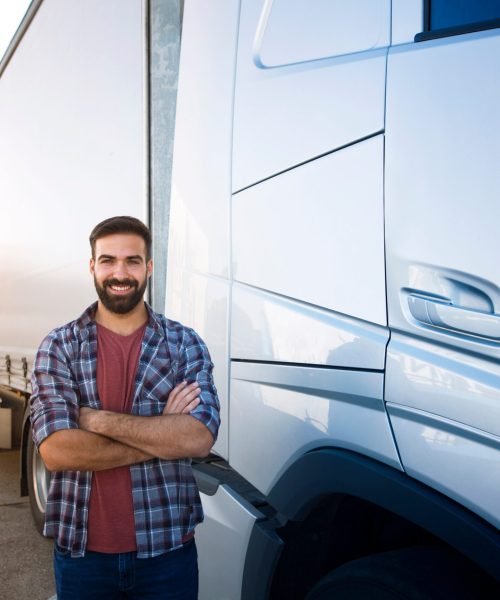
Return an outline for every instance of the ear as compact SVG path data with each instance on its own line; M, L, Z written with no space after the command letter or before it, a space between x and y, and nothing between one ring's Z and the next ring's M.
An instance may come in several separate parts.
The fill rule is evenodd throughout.
M89 264L89 270L92 275L94 274L95 262L94 258L91 258Z
M153 262L151 258L147 263L147 276L148 278L151 276L153 269Z

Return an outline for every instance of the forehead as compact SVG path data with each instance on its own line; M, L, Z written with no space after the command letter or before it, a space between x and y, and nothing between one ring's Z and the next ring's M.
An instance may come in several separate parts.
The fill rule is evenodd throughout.
M140 235L124 233L125 234L113 234L97 239L95 243L95 254L96 258L104 254L116 257L123 257L140 255L144 257L146 256L146 247L143 239Z

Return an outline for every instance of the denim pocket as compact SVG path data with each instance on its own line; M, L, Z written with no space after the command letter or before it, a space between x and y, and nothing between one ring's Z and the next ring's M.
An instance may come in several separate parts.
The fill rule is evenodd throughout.
M67 549L64 549L60 547L57 541L55 541L54 546L54 550L55 554L62 557L69 556L70 556L71 551Z

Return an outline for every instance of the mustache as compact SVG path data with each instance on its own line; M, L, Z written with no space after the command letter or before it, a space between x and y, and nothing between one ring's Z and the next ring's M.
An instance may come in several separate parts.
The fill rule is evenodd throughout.
M127 285L136 288L138 288L139 283L135 280L131 279L117 280L119 279L108 279L103 282L103 287L118 286L122 286Z

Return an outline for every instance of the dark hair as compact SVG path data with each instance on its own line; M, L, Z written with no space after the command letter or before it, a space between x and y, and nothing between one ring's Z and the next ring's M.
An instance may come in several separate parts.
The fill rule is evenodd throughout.
M92 258L95 258L95 245L97 240L103 237L114 234L126 233L139 235L144 240L146 249L146 261L150 261L151 255L152 238L150 230L143 222L136 218L128 216L117 216L106 219L95 226L90 235L89 239L92 251Z

